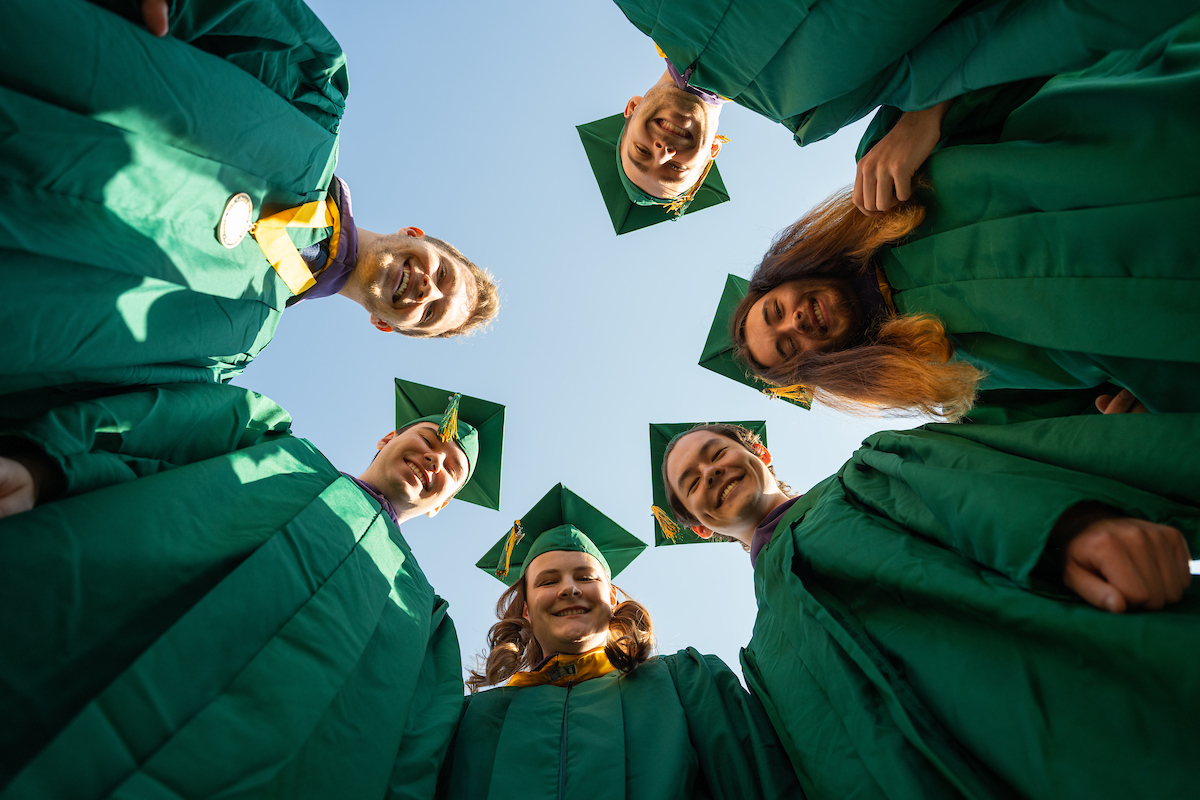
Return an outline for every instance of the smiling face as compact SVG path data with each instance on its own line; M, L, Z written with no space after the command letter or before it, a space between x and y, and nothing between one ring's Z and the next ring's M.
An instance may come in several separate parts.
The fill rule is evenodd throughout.
M843 348L862 331L864 322L863 308L849 281L838 277L818 275L788 281L769 291L753 304L746 317L744 329L746 344L753 359L760 366L770 368L800 352L832 352Z
M348 282L351 295L371 313L371 323L381 330L419 336L431 336L456 329L466 321L475 305L479 290L473 273L459 260L425 239L419 229L407 228L394 235L361 236L358 260Z
M436 512L449 501L465 482L468 466L466 455L454 441L442 442L437 433L437 425L431 422L420 422L401 431L388 433L377 445L380 453L360 477L374 486L392 502L402 522L422 513Z
M628 121L619 144L622 166L632 183L655 197L674 197L683 193L699 180L709 160L717 155L721 144L715 140L720 107L706 104L696 96L678 89L667 75L641 97L632 98L624 111Z
M665 476L668 485L691 516L709 530L747 542L762 519L787 498L763 460L734 440L711 431L700 430L680 437L667 456Z
M616 604L616 592L597 560L588 553L556 550L540 554L526 568L523 578L526 582L526 608L523 616L530 622L533 633L545 655L557 653L576 654L604 646L607 640L609 624Z

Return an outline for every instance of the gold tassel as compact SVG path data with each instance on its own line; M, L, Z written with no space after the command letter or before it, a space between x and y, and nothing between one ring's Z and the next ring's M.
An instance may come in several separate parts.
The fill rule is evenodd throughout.
M723 143L728 143L731 141L729 137L722 135L716 135L715 139Z
M438 433L439 437L442 442L448 442L458 438L457 428L459 403L461 398L461 393L456 393L449 398L449 403L445 411L441 422L438 428Z
M710 170L715 162L715 159L710 159L703 172L699 180L684 194L676 198L670 203L665 205L666 213L673 214L681 212L692 200L697 192L703 184Z
M655 505L652 505L652 514L660 526L668 540L672 543L677 543L677 539L680 529L679 525L662 509Z
M786 399L794 401L806 410L810 410L814 397L812 390L807 386L800 384L786 386L765 388L762 393L773 399Z
M512 553L516 545L522 540L524 535L521 526L521 522L518 518L510 530L502 558L502 567L499 563L494 574L498 577L502 578L506 577L509 571Z

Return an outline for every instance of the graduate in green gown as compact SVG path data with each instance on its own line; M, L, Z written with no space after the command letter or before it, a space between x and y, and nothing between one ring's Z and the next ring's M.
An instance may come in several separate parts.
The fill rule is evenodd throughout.
M498 800L502 798L723 798L802 797L784 755L760 707L719 659L687 649L669 656L652 657L652 623L647 609L631 599L619 603L612 581L646 546L561 484L551 489L477 564L511 586L500 599L484 665L467 681L473 690L507 680L507 686L468 696L439 787L438 797Z
M763 701L810 798L1118 798L1187 795L1194 783L1189 757L1200 731L1200 594L1189 584L1188 557L1200 547L1200 461L1192 445L1200 431L1197 415L1076 416L1011 424L931 424L917 430L876 434L833 476L797 498L774 477L770 454L750 431L736 426L705 426L672 440L660 475L678 523L717 530L750 546L759 614L742 662L748 685Z
M290 435L288 415L264 397L232 386L193 384L147 389L56 409L19 432L27 454L36 448L59 474L59 497L0 520L0 554L8 576L0 585L3 651L0 655L0 798L160 797L165 790L196 797L429 798L461 707L461 662L454 626L400 531L399 524L421 513L435 513L454 495L496 507L499 488L503 407L457 394L447 414L447 392L397 380L397 430L386 435L372 464L358 477L339 472L311 443Z
M1017 0L977 3L960 0L776 2L758 0L616 0L630 22L656 42L667 70L644 95L631 97L622 113L579 128L617 234L680 216L707 186L715 197L692 205L693 211L727 198L723 183L704 179L721 145L715 140L721 105L729 99L787 127L801 146L824 138L882 105L913 114L900 128L944 114L944 103L971 91L1086 67L1110 51L1139 47L1198 9L1195 2L1176 0L1142 8L1116 1L1027 3Z
M18 0L5 6L5 58L0 70L0 272L5 284L5 347L0 355L0 418L19 421L53 405L131 385L224 381L239 373L270 340L283 310L299 300L342 294L365 307L375 328L418 336L443 336L469 332L497 313L496 292L487 275L452 247L412 226L382 235L355 226L348 185L333 174L348 84L342 50L314 14L298 0L182 0L172 4L167 37L150 35L134 3L73 0Z
M1112 54L1087 70L961 98L951 109L940 150L929 159L926 188L885 214L862 216L845 193L833 197L776 237L739 299L728 294L721 306L738 302L720 326L738 345L736 354L755 374L778 386L805 386L830 403L958 415L970 408L975 390L1083 390L1110 395L1109 383L1127 391L1151 411L1196 411L1200 402L1200 339L1192 306L1200 252L1191 228L1200 208L1200 155L1195 144L1200 115L1194 100L1200 90L1200 17L1194 17L1139 50ZM884 113L867 139L877 141L897 115Z

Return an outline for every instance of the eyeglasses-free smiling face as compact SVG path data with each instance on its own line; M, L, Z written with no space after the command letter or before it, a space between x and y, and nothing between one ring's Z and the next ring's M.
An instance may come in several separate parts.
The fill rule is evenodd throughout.
M524 613L544 654L578 654L606 645L609 625L616 603L616 591L607 578L599 562L590 554L573 551L550 551L537 556L526 568L523 579L526 583L526 608Z
M361 477L378 488L394 505L399 516L406 517L423 513L435 512L445 505L465 483L468 467L467 458L461 447L453 441L443 443L437 433L437 425L431 422L420 422L401 431L388 433L378 444L379 454Z
M680 438L667 457L667 480L683 506L701 525L715 532L740 538L752 530L784 498L774 477L760 458L733 439L708 431L696 431Z
M619 145L623 170L628 178L640 188L655 197L674 197L683 193L699 180L709 160L720 151L720 143L714 140L718 121L708 106L696 96L675 87L668 79L665 84L661 81L649 90L644 97L631 99L624 112L628 120Z
M751 356L759 366L771 368L801 352L832 352L843 348L863 330L864 315L861 303L850 282L843 278L825 275L816 275L788 281L770 290L751 307L746 317L744 331L746 342Z
M353 278L360 283L362 304L371 314L371 321L378 329L420 336L430 336L456 329L466 321L475 305L478 291L474 275L460 261L418 235L420 229L406 228L398 234L381 236L362 245Z

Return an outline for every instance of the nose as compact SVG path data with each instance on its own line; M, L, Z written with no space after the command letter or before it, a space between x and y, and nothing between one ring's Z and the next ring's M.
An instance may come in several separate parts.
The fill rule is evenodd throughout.
M656 150L655 154L657 163L662 164L675 157L677 151L672 145L661 139L656 138L654 142Z
M710 463L704 467L704 479L707 486L712 486L716 481L720 479L723 474L723 465Z
M441 472L443 468L445 459L445 454L437 450L431 450L425 454L424 458L427 466L431 472L436 473Z
M433 301L443 297L442 293L435 283L430 280L429 273L423 271L420 276L416 289L415 297L419 301Z
M574 581L568 578L564 582L560 591L560 596L580 596L582 593Z

